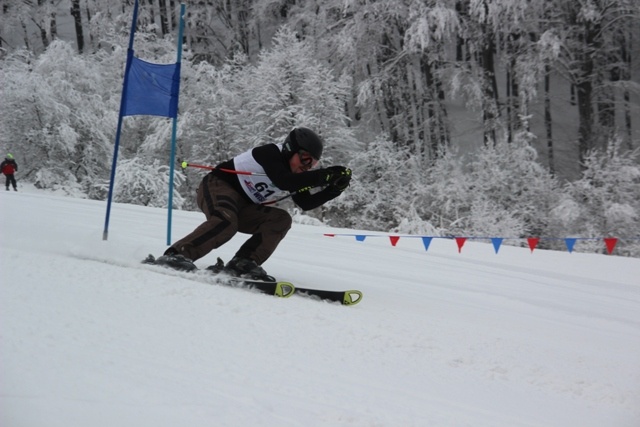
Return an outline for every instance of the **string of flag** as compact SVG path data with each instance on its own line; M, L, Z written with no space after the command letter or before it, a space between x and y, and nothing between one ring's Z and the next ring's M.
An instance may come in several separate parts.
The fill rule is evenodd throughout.
M525 238L515 237L502 237L440 236L389 235L373 234L353 234L331 233L322 234L327 237L353 237L359 242L363 242L368 238L388 238L391 245L395 247L401 238L420 238L427 252L433 239L446 239L455 241L460 254L466 242L470 240L482 240L491 242L497 255L501 246L505 240L525 240L532 253L537 247L541 240L563 240L569 253L573 252L575 246L578 241L603 241L608 254L612 254L619 240L640 240L640 236L628 238L608 237L567 237L563 238L557 237L529 237Z

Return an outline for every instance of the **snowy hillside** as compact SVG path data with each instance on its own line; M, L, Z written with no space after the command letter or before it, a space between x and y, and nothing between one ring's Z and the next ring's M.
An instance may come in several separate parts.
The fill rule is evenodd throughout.
M323 237L323 233L352 231L296 224L265 268L271 275L303 286L363 290L363 302L351 308L297 297L282 299L149 271L137 262L151 252L158 255L165 249L166 210L114 204L108 241L101 241L106 203L61 197L27 188L22 193L0 191L0 427L319 426L475 426L640 427L640 260L611 256L523 249L503 246L497 256L490 244L468 242L460 255L454 242L438 238L426 252L420 239L403 239L393 248L385 238L362 241L344 237ZM196 212L174 212L173 237L180 238L204 218ZM197 264L204 267L220 256L227 260L247 237L241 235Z

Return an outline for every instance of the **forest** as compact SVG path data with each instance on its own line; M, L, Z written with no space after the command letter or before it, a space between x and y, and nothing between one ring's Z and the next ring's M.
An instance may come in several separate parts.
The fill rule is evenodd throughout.
M505 244L526 245L526 236L541 236L539 247L563 250L563 237L580 238L576 251L604 252L603 237L619 238L615 254L640 257L640 1L628 0L188 0L182 48L177 150L178 160L214 165L256 145L281 141L294 126L305 126L316 130L326 142L322 165L342 164L353 169L352 185L342 196L311 215L333 226L415 235L489 237L505 237ZM13 154L20 165L19 180L101 201L107 197L134 0L0 0L0 151ZM169 158L172 124L170 119L135 115L124 119L115 186L115 201L160 207L168 204ZM142 60L162 64L176 63L180 3L172 0L141 0L133 51ZM176 168L173 204L175 209L196 209L194 193L203 171ZM295 212L293 204L282 207Z

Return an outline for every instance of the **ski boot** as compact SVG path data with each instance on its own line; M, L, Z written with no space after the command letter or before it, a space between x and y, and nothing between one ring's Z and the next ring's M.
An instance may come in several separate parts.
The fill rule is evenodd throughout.
M224 267L223 271L234 276L255 280L270 281L268 282L275 281L275 278L267 274L265 270L254 261L250 259L235 256Z
M165 254L157 258L154 258L153 255L149 255L142 263L148 264L159 265L165 267L171 268L180 271L193 271L197 270L197 266L190 259L183 256L179 254Z

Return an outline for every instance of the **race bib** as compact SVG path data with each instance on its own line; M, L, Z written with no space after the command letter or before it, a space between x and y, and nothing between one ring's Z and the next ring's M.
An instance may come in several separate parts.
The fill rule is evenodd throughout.
M253 202L260 204L276 200L287 193L276 187L266 174L261 165L255 160L251 154L252 150L248 150L234 158L234 164L237 171L245 171L265 175L237 175L242 188Z

